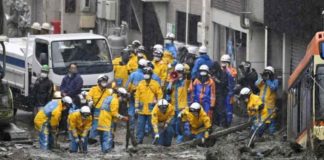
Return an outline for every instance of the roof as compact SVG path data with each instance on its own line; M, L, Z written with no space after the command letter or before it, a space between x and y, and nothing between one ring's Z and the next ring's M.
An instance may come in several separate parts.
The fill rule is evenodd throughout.
M308 44L305 56L304 57L300 62L297 67L293 72L289 78L288 83L288 88L290 88L295 84L298 79L299 75L305 70L309 63L312 59L313 55L319 55L319 42L324 42L324 31L320 32L317 32L309 44Z
M70 33L68 34L56 34L40 35L35 36L35 39L41 39L45 40L49 42L54 41L70 40L93 39L104 39L105 37L103 36L91 33Z

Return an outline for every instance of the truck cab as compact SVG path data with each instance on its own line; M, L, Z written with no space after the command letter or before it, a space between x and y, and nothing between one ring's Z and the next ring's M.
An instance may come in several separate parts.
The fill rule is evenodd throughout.
M41 71L41 66L46 64L50 66L49 78L54 82L55 88L54 98L60 98L59 87L63 78L67 73L67 68L69 64L74 63L78 65L78 70L82 77L84 81L84 90L88 90L92 86L97 84L97 77L102 74L108 75L110 82L113 80L113 67L111 58L110 49L106 39L102 36L93 34L86 33L84 34L81 33L77 34L49 35L41 35L35 37L35 53L32 57L32 83L35 82Z
M15 103L20 103L19 105L15 104L19 108L29 111L32 108L25 104L30 96L30 92L36 80L40 75L42 65L48 65L50 69L49 74L49 79L53 81L54 87L54 98L61 98L60 87L62 79L66 75L68 71L67 67L72 63L77 64L79 73L83 79L83 90L87 90L97 84L97 77L102 74L108 75L109 79L109 83L113 81L113 67L110 47L106 38L100 35L89 33L75 33L71 34L63 34L41 35L31 36L20 38L12 38L7 42L5 43L7 50L7 58L6 62L7 66L6 73L3 82L9 85L12 89L14 95ZM0 61L4 61L3 60L0 53Z

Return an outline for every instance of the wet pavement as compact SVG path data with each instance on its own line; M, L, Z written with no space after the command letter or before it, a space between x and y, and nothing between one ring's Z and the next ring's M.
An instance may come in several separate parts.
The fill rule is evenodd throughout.
M89 145L88 154L75 153L73 154L69 153L69 144L67 139L61 136L58 143L59 147L51 151L43 151L39 149L37 138L37 134L33 128L33 115L28 112L18 111L15 123L21 128L26 130L30 134L33 141L33 145L20 145L9 142L0 142L0 159L44 159L48 160L83 159L130 159L139 159L143 160L156 159L196 160L201 159L217 160L256 159L315 159L313 154L303 150L297 151L292 148L290 143L286 141L282 138L283 133L278 133L276 137L271 137L266 135L261 139L257 139L253 148L246 147L249 139L249 130L247 129L240 131L218 138L213 146L208 148L196 146L192 147L187 145L181 146L174 145L170 147L155 146L150 144L151 138L147 137L144 142L146 143L135 148L131 147L126 151L125 146L125 128L120 125L115 134L115 148L109 154L102 154L100 150L100 144ZM220 130L222 128L213 128L216 130ZM241 121L241 119L236 120Z

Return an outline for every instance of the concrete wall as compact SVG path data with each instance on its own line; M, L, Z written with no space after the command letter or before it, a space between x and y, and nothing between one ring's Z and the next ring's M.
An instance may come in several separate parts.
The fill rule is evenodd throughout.
M179 11L186 12L186 4L187 0L170 0L168 6L168 11L167 18L168 16L167 22L175 24L176 22L176 11ZM191 14L201 15L202 11L202 0L189 0L190 2L190 9L189 9Z
M168 7L167 3L163 2L155 2L157 3L153 3L155 10L159 23L160 27L161 27L162 35L165 36L167 31L167 15L168 15L167 11Z
M247 60L251 62L253 67L256 69L258 73L261 73L263 70L264 69L265 49L264 43L265 39L265 32L264 28L259 27L257 28L251 28L250 32L247 35L248 50L247 55Z

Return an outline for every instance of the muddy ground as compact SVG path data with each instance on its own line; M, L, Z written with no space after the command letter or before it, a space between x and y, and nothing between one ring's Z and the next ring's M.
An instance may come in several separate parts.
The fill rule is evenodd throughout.
M107 154L102 154L100 150L100 144L98 143L89 146L88 154L73 154L69 153L69 145L67 140L63 137L60 138L59 147L51 151L45 152L39 149L37 138L37 133L33 130L32 121L32 114L27 112L19 111L17 116L16 123L19 127L25 129L30 133L33 144L31 145L26 145L15 144L11 142L0 142L0 159L22 159L26 160L31 159L57 160L64 159L122 159L139 159L143 160L160 159L170 159L183 160L188 159L192 160L205 159L233 160L240 159L289 159L293 160L298 159L316 159L312 153L302 150L293 149L292 144L284 140L284 132L278 132L276 137L270 137L266 135L261 139L257 139L253 148L246 147L249 139L249 131L248 129L237 132L218 138L213 146L209 147L210 148L195 146L179 146L175 145L171 147L154 146L150 144L151 139L149 137L144 141L148 144L139 145L137 148L130 147L126 152L125 147L125 130L121 125L117 130L115 140L116 141L114 150ZM222 128L217 128L214 130L219 130Z

